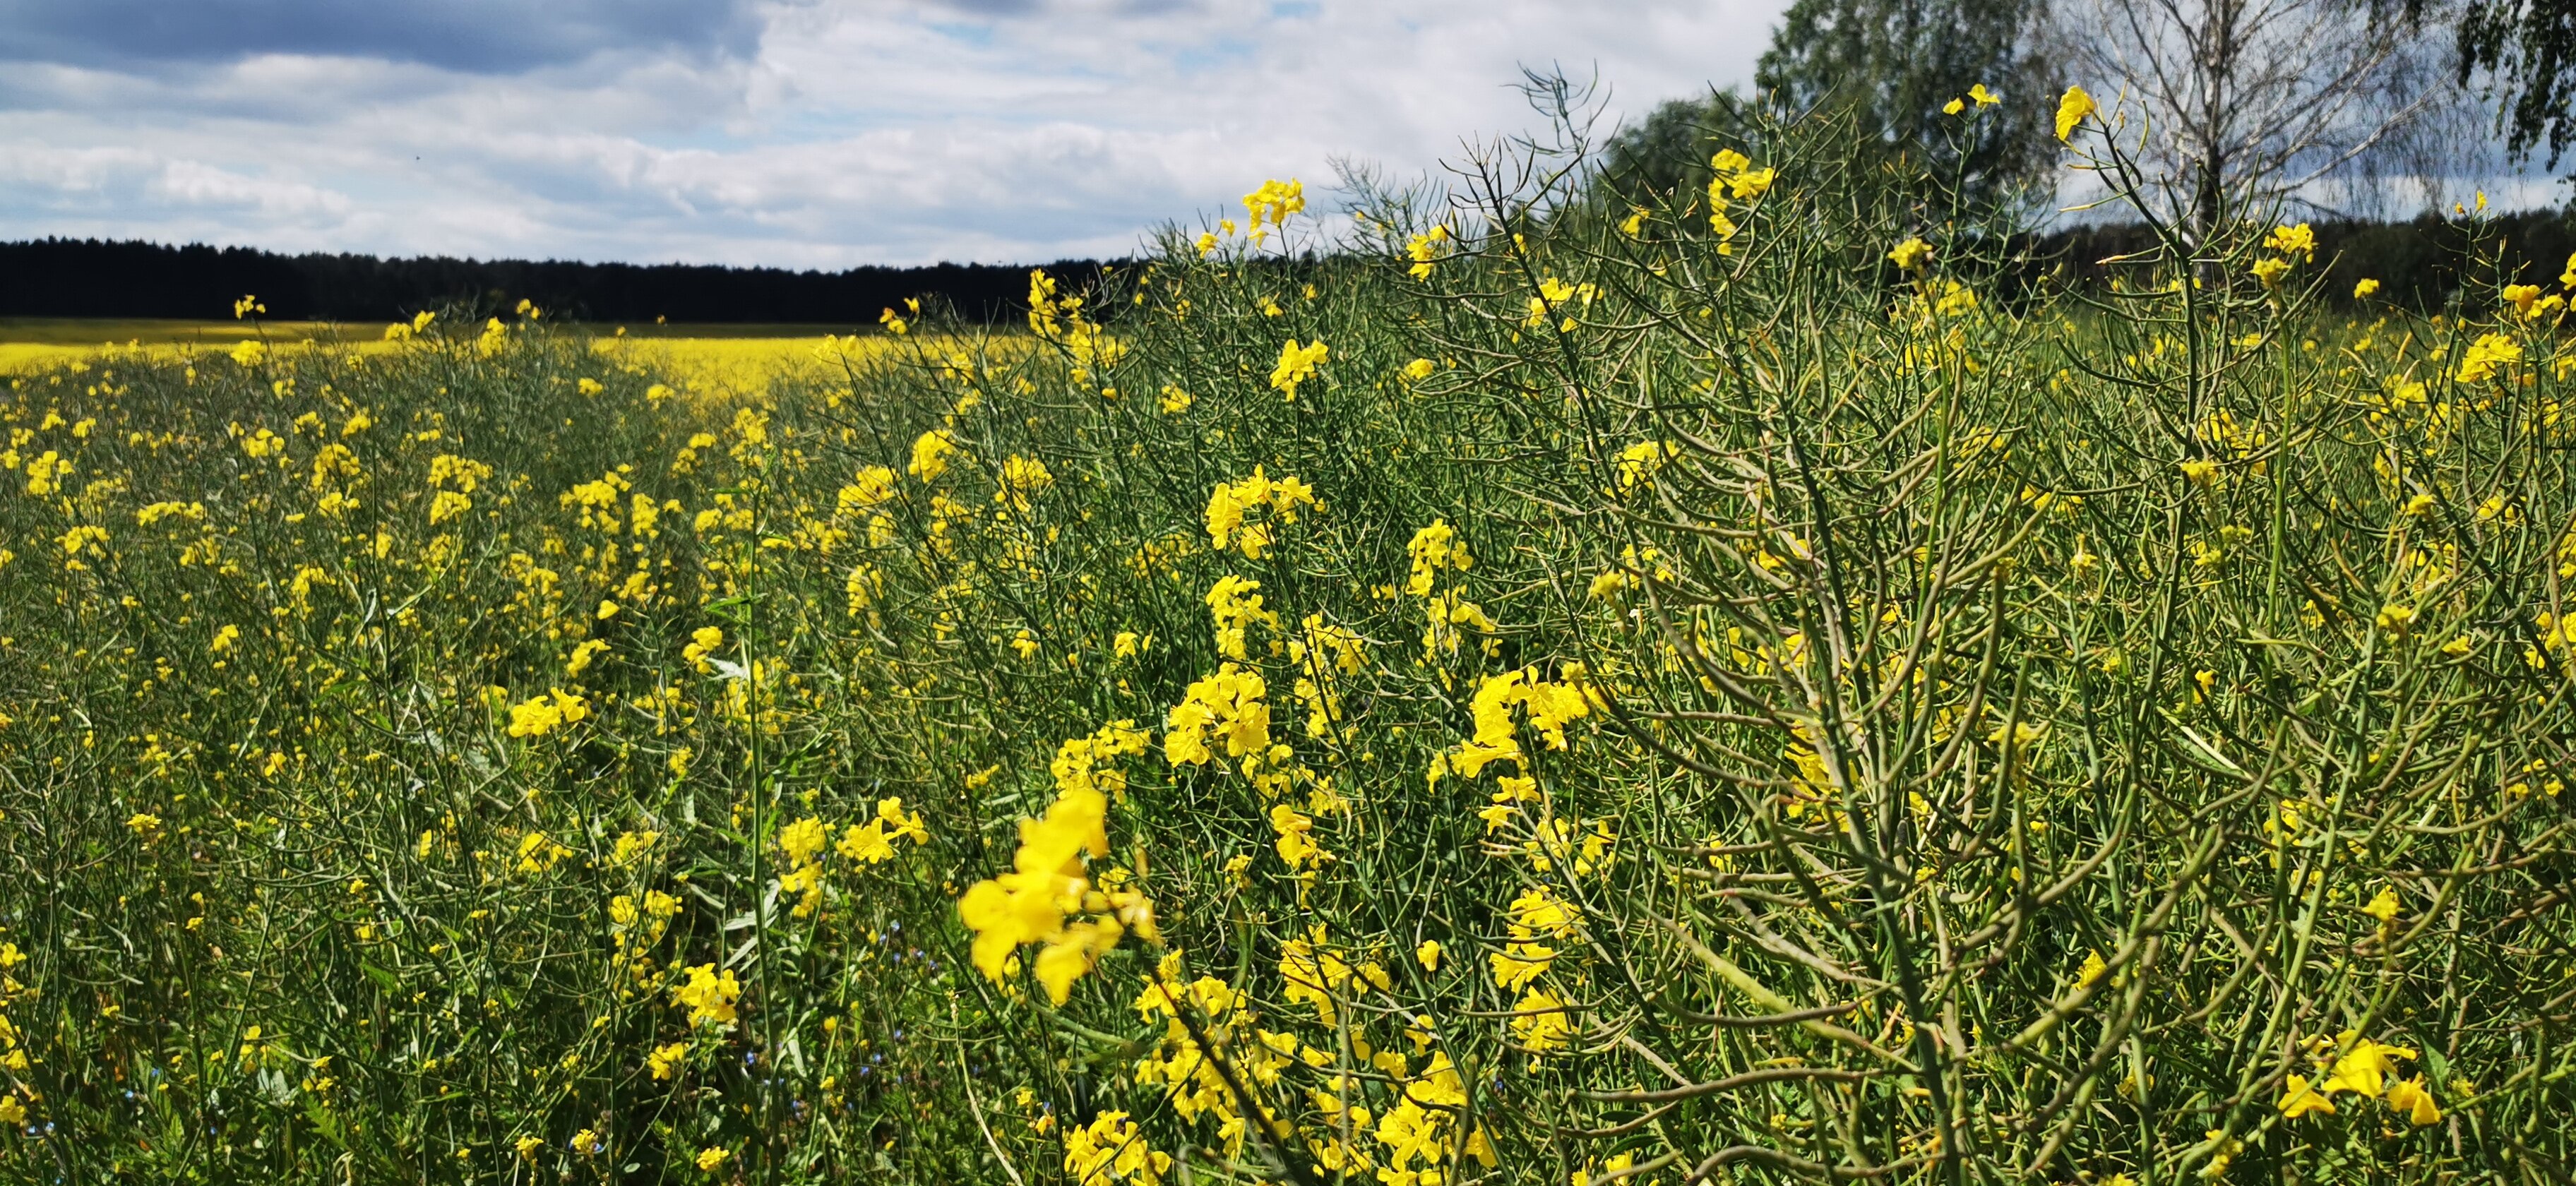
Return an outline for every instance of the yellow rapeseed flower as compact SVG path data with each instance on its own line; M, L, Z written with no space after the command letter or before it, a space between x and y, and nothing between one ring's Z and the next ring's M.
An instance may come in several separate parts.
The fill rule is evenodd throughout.
M2407 1115L2411 1124L2418 1127L2427 1126L2441 1121L2442 1113L2422 1076L2390 1083L2383 1098L2392 1109Z
M1275 227L1283 227L1287 217L1303 209L1305 205L1301 182L1294 178L1284 183L1268 179L1256 190L1244 196L1243 203L1247 210L1249 228L1257 233L1265 223Z
M2299 224L2277 226L2268 233L2262 245L2265 249L2278 252L2284 255L2300 254L2313 263L2316 247L2315 235L2310 225L2304 222Z
M2473 342L2464 354L2456 375L2457 382L2478 383L2493 377L2503 366L2521 360L2521 348L2517 342L2503 334L2491 333L2483 335Z
M725 969L719 974L713 963L706 963L687 968L687 982L674 986L673 1004L690 1009L689 1023L693 1026L711 1026L730 1027L738 1020L735 1002L740 996L740 986L732 969Z
M2096 114L2098 109L2094 99L2078 84L2069 87L2062 97L2055 116L2055 134L2062 142L2071 143L2071 136L2083 119Z
M2418 1056L2412 1048L2390 1045L2359 1037L2355 1031L2346 1030L2338 1038L2338 1044L2344 1048L2333 1064L2333 1074L2319 1087L2323 1093L2351 1092L2373 1098L2381 1094L2385 1079L2395 1069L2393 1060L2400 1058L2411 1060Z
M1319 338L1303 347L1292 337L1283 344L1269 380L1271 388L1282 392L1285 400L1294 401L1299 386L1313 376L1317 367L1329 358L1329 347Z
M927 431L920 435L913 444L907 472L926 483L935 481L947 471L950 463L949 458L959 450L955 438L947 429Z
M2276 1106L2286 1119L2295 1119L2310 1113L2334 1114L2336 1107L2326 1095L2312 1087L2308 1079L2295 1073L2287 1077L2283 1095Z

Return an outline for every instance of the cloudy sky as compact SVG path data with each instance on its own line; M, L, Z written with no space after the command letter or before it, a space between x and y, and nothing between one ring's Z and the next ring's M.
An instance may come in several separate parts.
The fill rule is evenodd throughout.
M1612 119L1672 96L1747 80L1784 0L405 0L0 0L0 239L59 234L331 250L830 267L953 260L1012 262L1126 253L1150 226L1219 211L1269 176L1328 183L1335 157L1372 162L1400 176L1432 171L1469 139L1532 129L1535 118L1510 86L1525 63L1603 80Z

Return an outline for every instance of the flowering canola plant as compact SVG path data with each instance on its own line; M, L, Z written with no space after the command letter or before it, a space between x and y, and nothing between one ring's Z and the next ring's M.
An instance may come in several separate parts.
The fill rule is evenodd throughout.
M1996 292L2007 235L1921 219L1794 126L1689 147L1710 170L1674 192L1598 198L1581 170L1490 168L1502 192L1429 209L1370 206L1335 240L1291 181L1254 188L1239 216L1088 285L1040 271L1001 330L907 303L752 380L751 350L582 333L532 308L407 316L361 349L228 333L218 349L94 351L0 379L0 809L0 1154L12 1179L1366 1182L2521 1180L2567 1160L2548 1121L2574 1102L2550 1044L2576 912L2550 876L2567 862L2576 495L2558 455L2573 363L2551 335L2576 280L2505 276L2436 323L2383 300L2352 321L2319 306L2318 232L2290 224L2178 236L2113 267L2119 291ZM2071 161L2117 180L2129 126L2078 90L2055 101ZM2029 102L1973 87L1958 114Z

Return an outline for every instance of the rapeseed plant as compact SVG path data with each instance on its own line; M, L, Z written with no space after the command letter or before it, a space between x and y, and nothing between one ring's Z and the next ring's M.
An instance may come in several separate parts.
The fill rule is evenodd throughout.
M2507 1180L2565 1162L2555 1046L2571 912L2563 881L2576 535L2555 292L2503 282L2433 318L2323 315L2312 231L2247 217L2210 244L2163 236L2107 289L2012 291L1997 281L2007 231L1852 170L1814 129L1766 127L1712 151L1710 185L1595 209L1573 140L1467 161L1446 205L1380 201L1324 256L1294 181L1252 190L1243 233L1182 235L1092 292L1033 275L1027 331L983 336L913 305L774 368L744 348L580 335L531 309L424 312L367 343L102 352L12 376L0 406L0 847L17 870L0 916L0 1166L18 1177L337 1180L1484 1181ZM2076 89L2057 108L2077 163L2128 189L2124 125Z

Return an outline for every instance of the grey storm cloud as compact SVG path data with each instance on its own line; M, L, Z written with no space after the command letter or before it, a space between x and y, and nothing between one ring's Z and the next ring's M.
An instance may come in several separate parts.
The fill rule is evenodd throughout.
M221 63L270 54L356 58L411 63L468 74L507 74L577 61L610 50L649 50L695 57L740 57L754 51L763 24L750 3L731 0L412 0L406 3L341 0L0 0L0 61L47 63L130 71L171 63Z

